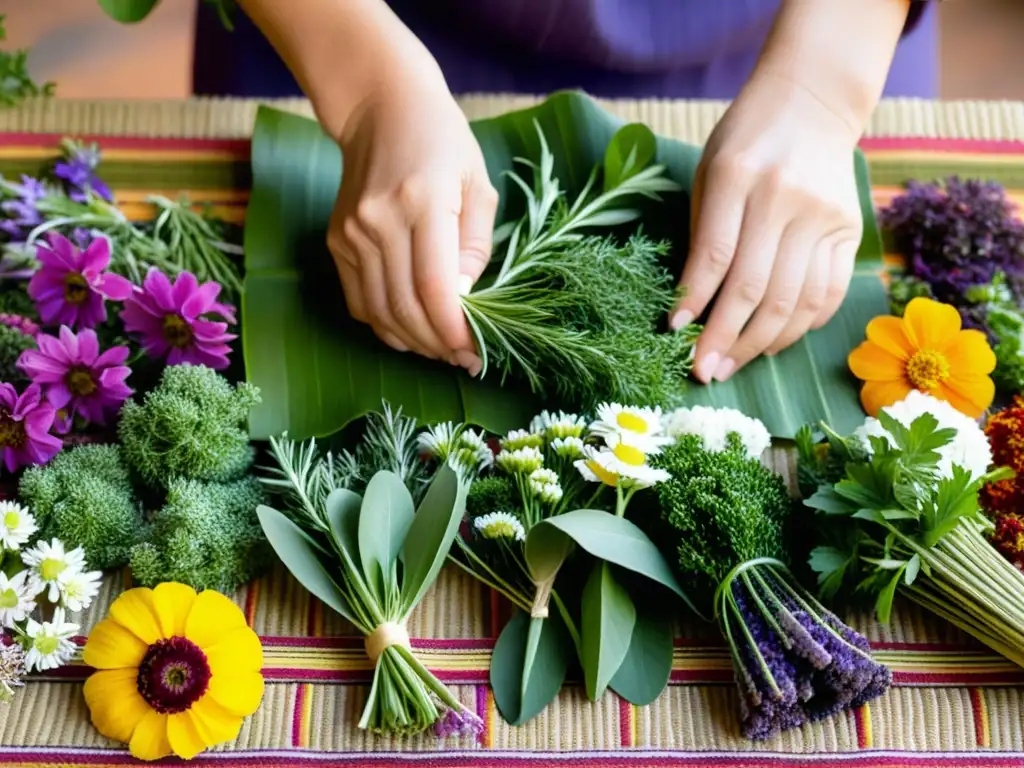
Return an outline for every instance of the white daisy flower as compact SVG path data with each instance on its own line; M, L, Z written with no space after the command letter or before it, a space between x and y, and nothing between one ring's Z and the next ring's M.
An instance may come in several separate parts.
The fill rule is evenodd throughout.
M647 455L640 449L609 435L610 444L605 448L597 449L592 446L585 446L586 458L575 462L576 468L585 479L591 482L600 482L613 487L620 485L625 488L647 488L667 480L671 477L667 471L651 467L647 462Z
M529 474L543 466L543 456L539 448L530 446L510 451L502 450L495 459L495 464L504 471L511 474Z
M558 475L550 469L540 468L529 475L529 484L532 492L545 503L554 504L561 500L563 493Z
M436 459L445 460L452 450L460 430L451 422L444 422L429 427L418 435L417 442L420 451L427 454Z
M551 443L551 447L557 456L568 459L575 460L584 457L584 443L581 438L572 436L563 438L555 438Z
M691 408L680 408L665 417L666 433L675 440L685 435L696 435L700 437L705 450L712 453L724 451L728 446L728 436L736 433L750 458L759 458L771 444L771 436L762 422L758 419L747 416L738 410L730 408L715 408L703 406L696 406Z
M509 432L501 442L501 446L503 450L512 451L528 447L541 448L544 444L544 440L543 435L520 429Z
M0 627L13 628L15 624L26 619L36 607L34 598L35 594L28 583L29 571L24 570L11 577L0 571Z
M22 561L30 567L29 584L35 596L48 589L47 599L55 604L60 598L61 593L60 578L62 574L67 578L71 573L83 571L85 567L85 551L80 547L67 553L61 541L55 538L48 544L41 540L35 547L25 550L22 554Z
M883 409L893 419L908 427L923 414L930 414L938 421L938 428L949 428L956 431L956 436L952 441L938 450L940 458L937 468L939 475L946 478L952 477L952 466L957 465L969 472L975 479L985 474L993 461L991 447L987 437L978 423L949 404L917 390L911 390L903 400ZM894 439L876 418L869 417L854 433L866 451L872 452L868 436L884 437L891 445L895 445Z
M525 530L521 522L512 514L499 511L477 517L474 521L474 527L484 538L493 539L511 539L521 542L525 540Z
M475 467L478 472L482 471L493 465L494 455L487 443L482 433L467 428L459 435L459 452L460 458Z
M28 541L38 530L34 517L26 507L10 501L1 501L0 506L0 549L4 549L16 551Z
M590 424L590 430L607 441L608 437L614 435L646 451L669 444L674 441L663 433L661 408L623 406L617 403L605 403L598 406L596 420Z
M586 420L581 416L560 411L554 413L544 410L530 422L530 432L544 435L548 440L571 438L581 438L586 428Z
M58 577L58 581L61 592L61 602L71 613L76 613L88 608L99 592L103 573L96 571L87 572L81 571L67 570Z
M72 640L79 630L79 625L65 621L65 610L57 607L51 621L40 623L30 618L26 626L25 633L31 642L25 657L25 666L27 671L47 671L64 665L73 657L76 647Z

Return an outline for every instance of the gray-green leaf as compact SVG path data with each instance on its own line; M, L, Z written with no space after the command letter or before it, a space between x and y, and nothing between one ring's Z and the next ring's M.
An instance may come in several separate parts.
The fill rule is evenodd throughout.
M592 700L598 699L603 693L623 662L628 652L636 618L636 610L625 588L617 582L608 563L602 560L595 563L582 593L581 614L581 661L587 695Z
M608 686L620 696L636 706L646 706L653 702L665 688L670 678L673 660L673 635L669 618L648 608L638 610L627 654Z
M554 614L543 622L529 675L524 676L523 672L530 617L525 612L516 611L499 636L491 657L490 682L498 709L504 719L513 726L524 724L541 712L555 697L563 684L571 654L571 645L558 615Z
M391 574L414 518L414 503L411 495L400 477L392 472L384 470L376 473L368 484L363 497L358 526L358 542L362 568L368 583L381 600L385 600Z
M337 546L344 551L352 561L356 568L360 568L360 560L358 538L359 516L362 500L358 494L346 489L335 489L328 497L325 502L325 513Z

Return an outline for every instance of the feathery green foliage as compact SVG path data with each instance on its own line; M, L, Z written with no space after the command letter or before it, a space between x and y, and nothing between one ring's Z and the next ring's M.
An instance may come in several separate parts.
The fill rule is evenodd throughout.
M20 500L31 508L37 518L42 538L58 537L70 547L83 546L90 567L102 570L121 566L127 561L128 553L142 526L141 508L134 496L129 473L117 445L84 445L59 453L48 465L29 467L21 478L18 494Z
M521 508L521 503L511 478L505 475L490 475L475 479L469 491L467 499L467 517L474 518L494 512L513 512Z
M672 478L657 487L662 516L678 533L678 561L682 583L692 585L691 594L705 595L709 601L719 585L737 564L764 557L786 561L782 529L792 507L783 479L755 459L749 458L736 435L730 435L728 448L720 452L705 451L700 436L687 435L650 460L652 465L668 471Z
M38 322L38 314L34 302L23 288L18 286L5 286L0 292L0 313L15 314Z
M49 96L53 94L55 86L51 81L40 86L32 79L28 72L28 50L17 50L13 51L0 51L0 106L7 107L15 107L28 97ZM6 40L5 16L0 13L0 41Z
M209 482L226 482L240 477L252 464L254 454L245 425L250 408L259 401L258 389L244 382L233 387L224 377L204 366L179 365L166 367L157 387L145 395L143 402L128 401L123 407L118 431L127 463L141 478L154 487L166 486L172 478L183 478Z
M37 348L33 338L16 329L0 324L0 381L8 383L17 383L27 379L26 375L15 365L24 350Z
M205 483L180 479L171 481L166 504L155 515L152 522L130 554L130 562L134 582L150 587L164 581L177 581L200 589L212 589L228 593L263 573L272 561L272 554L256 515L256 508L266 500L259 480L248 477L232 483Z

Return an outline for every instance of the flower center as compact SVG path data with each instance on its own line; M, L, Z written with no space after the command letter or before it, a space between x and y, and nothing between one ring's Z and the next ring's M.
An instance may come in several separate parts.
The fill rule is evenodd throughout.
M42 579L48 582L55 581L58 577L67 567L67 563L61 559L51 558L47 558L42 560L39 566L39 572Z
M492 522L485 526L482 532L485 538L495 539L500 538L513 538L515 535L515 530L512 524L506 520L491 521Z
M169 639L162 639L150 645L140 664L137 679L137 685L139 692L149 705L162 714L174 714L186 711L206 693L211 676L208 660L200 648L186 638L177 636Z
M81 366L72 367L66 377L67 385L72 394L76 396L88 396L94 393L97 389L96 384L89 369Z
M10 412L4 409L0 409L0 447L8 446L16 449L22 447L26 439L24 424L11 418Z
M11 588L8 589L0 593L0 609L11 609L17 607L20 601L17 592Z
M646 461L646 455L639 449L620 442L612 450L613 454L622 462L631 466L643 466Z
M88 283L81 273L71 272L64 278L64 297L66 302L70 304L77 305L82 303L90 296L90 291Z
M929 350L919 350L906 362L906 375L912 386L921 391L928 391L934 389L950 375L950 367L946 357L939 353Z
M163 330L164 338L170 346L177 348L183 348L189 346L193 340L193 333L191 325L183 318L177 314L172 313L165 315L163 322Z
M640 417L634 414L626 412L621 412L616 417L616 422L618 426L625 430L645 434L648 430L646 421Z
M600 464L596 461L592 460L587 460L586 465L598 478L604 484L612 487L616 487L618 482L618 475L607 470Z
M44 635L40 635L35 638L33 642L33 646L41 654L45 656L52 654L59 648L59 640L56 636Z
M10 531L18 527L21 522L20 515L14 511L8 511L3 518L4 527Z

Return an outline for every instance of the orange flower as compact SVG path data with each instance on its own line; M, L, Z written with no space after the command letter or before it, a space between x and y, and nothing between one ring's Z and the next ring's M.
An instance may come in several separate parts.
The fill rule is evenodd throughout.
M945 401L972 418L979 418L993 401L995 389L990 375L996 364L996 358L983 332L976 330L961 330L961 317L954 307L926 298L915 298L907 306L903 317L881 316L869 322L866 329L866 340L850 353L848 363L854 375L865 382L861 391L861 401L866 413L874 417L880 409L902 400L913 388Z

